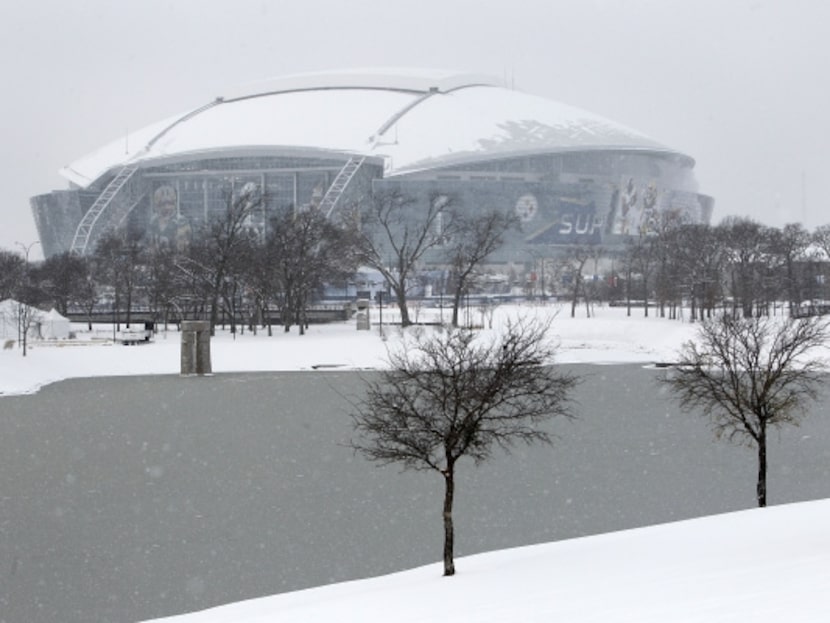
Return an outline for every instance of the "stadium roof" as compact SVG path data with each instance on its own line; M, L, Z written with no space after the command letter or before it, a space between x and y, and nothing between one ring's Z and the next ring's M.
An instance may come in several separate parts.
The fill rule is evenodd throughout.
M533 154L604 149L656 152L676 155L691 162L691 158L666 147L630 128L574 107L507 88L492 78L439 70L371 69L297 75L250 85L193 110L157 122L106 145L63 168L60 173L71 182L85 188L107 172L128 164L147 165L224 155L285 154L343 157L358 154L376 158L384 164L387 176L469 162Z

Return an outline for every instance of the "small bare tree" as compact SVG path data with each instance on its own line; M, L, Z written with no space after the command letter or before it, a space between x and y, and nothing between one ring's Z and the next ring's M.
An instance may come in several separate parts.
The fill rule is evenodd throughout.
M443 510L444 538L444 576L455 575L453 509L456 463L466 455L478 464L489 458L495 446L507 449L515 442L551 442L550 434L538 426L556 415L571 417L569 393L577 382L576 378L551 366L554 349L545 338L549 323L519 321L509 325L502 337L487 343L467 329L454 329L432 334L418 333L410 344L390 356L390 368L373 381L367 382L367 396L356 406L352 417L356 435L350 445L368 459L382 464L401 463L405 469L435 471L443 477L445 486Z
M22 347L22 356L27 357L28 348L28 338L33 329L41 319L42 313L38 309L23 302L18 301L14 301L7 311L8 317L3 319L6 322L11 325L16 325L18 334L18 345Z
M817 399L825 362L810 355L825 342L828 322L819 318L803 319L737 318L727 313L703 322L700 327L697 341L687 342L681 351L679 362L673 370L659 378L671 391L685 410L702 409L703 415L711 420L717 438L724 437L731 442L744 443L757 448L758 470L756 493L758 506L765 507L767 500L767 430L788 424L797 425L809 401Z

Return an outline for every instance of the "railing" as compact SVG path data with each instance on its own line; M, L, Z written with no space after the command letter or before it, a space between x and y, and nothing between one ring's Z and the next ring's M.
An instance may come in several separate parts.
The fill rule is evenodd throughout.
M78 226L74 235L70 250L81 255L85 254L91 238L93 230L100 217L120 191L128 182L139 167L136 165L127 165L120 170L96 199L90 209L85 213Z
M365 156L360 158L354 157L350 158L338 173L321 201L319 208L321 212L325 214L328 219L331 216L338 202L356 173L365 160Z

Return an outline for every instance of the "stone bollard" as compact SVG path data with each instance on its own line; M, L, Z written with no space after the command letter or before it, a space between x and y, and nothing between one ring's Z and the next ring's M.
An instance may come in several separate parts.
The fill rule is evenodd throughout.
M358 299L356 305L357 310L356 317L356 324L357 330L369 330L371 327L371 323L369 313L369 301L365 299Z
M182 321L181 326L181 375L203 375L212 373L210 351L210 321Z

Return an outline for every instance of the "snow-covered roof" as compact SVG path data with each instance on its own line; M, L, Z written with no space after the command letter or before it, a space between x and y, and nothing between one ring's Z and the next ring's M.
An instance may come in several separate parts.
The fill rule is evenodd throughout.
M143 165L171 159L200 158L227 153L298 153L343 156L358 154L376 158L384 163L387 176L466 162L529 154L604 149L678 153L627 127L580 109L501 86L492 78L441 70L373 69L295 75L245 86L195 109L152 124L104 146L63 168L60 173L72 182L84 188L110 170L131 163Z
M52 308L52 309L44 314L43 319L46 321L53 321L51 322L60 321L64 321L68 323L71 321L69 319L58 312L56 308Z

